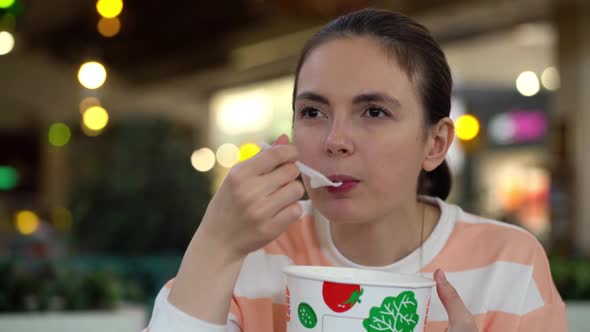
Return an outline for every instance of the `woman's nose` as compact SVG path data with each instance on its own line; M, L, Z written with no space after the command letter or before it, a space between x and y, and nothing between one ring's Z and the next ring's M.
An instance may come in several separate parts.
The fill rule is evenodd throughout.
M351 141L349 136L350 132L345 123L334 123L331 128L326 139L325 146L325 151L328 155L335 156L345 156L350 155L353 151L353 145Z

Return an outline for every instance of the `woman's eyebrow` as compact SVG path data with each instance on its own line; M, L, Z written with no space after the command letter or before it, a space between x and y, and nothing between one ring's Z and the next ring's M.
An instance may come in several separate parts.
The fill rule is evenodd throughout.
M329 106L330 104L329 100L325 97L313 92L303 92L299 94L295 97L296 100L303 99L321 103Z
M378 92L372 92L368 93L365 93L355 96L352 101L355 104L370 102L387 102L397 107L401 106L399 100L384 93ZM329 106L330 104L329 100L325 97L319 94L313 92L307 91L308 92L303 92L297 95L295 99L298 100L303 99L312 101L324 104Z
M353 102L354 104L370 102L387 102L397 107L401 106L399 100L384 93L378 92L372 92L370 93L365 93L358 95L353 98Z

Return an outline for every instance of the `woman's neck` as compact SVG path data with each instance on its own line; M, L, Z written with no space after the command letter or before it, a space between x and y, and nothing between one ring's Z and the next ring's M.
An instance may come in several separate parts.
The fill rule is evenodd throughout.
M416 202L412 204L407 204L405 208L396 209L384 216L374 220L356 224L332 222L330 223L332 239L339 252L354 263L366 266L384 266L392 264L405 257L422 245L423 241L428 237L434 228L440 216L440 210L436 207L423 202Z

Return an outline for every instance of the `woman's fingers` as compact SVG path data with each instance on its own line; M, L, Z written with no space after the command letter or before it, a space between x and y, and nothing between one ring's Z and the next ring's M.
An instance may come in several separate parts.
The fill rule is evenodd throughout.
M258 188L256 192L263 197L269 196L270 195L286 185L296 180L300 173L294 163L287 163L282 165L270 172L262 176L255 179Z
M269 148L265 149L250 159L234 166L240 177L246 178L250 177L263 175L283 164L296 161L298 156L295 146L288 144L276 145Z
M303 212L302 206L297 202L296 202L289 205L281 210L272 218L270 224L267 226L273 228L273 230L282 230L286 229L289 225L300 218Z
M289 137L285 134L281 134L273 144L274 145L279 145L288 144L289 142Z
M289 144L289 138L283 133L270 147L266 148L244 164L248 164L247 169L251 172L243 172L248 176L262 175L271 171L282 164L296 161L298 156L295 146Z
M292 181L287 184L268 196L262 203L263 204L261 209L264 211L264 215L269 217L269 219L280 213L284 209L302 198L305 192L304 188L302 183L298 181Z
M221 186L212 199L199 229L214 238L216 242L232 247L230 251L238 258L262 247L280 235L290 223L294 222L300 217L302 209L296 202L304 195L304 187L297 179L299 172L294 163L297 159L297 149L289 141L286 135L282 135L271 147L266 149L254 157L235 166L229 172Z
M230 172L228 177L233 184L233 188L240 197L239 201L254 203L261 200L265 201L269 195L296 179L300 173L294 163L297 159L297 151L295 147L289 144L288 136L282 134L272 146L265 149L251 159L235 166Z
M443 271L439 269L435 271L434 276L436 282L437 292L440 299L448 315L449 323L449 332L477 332L478 330L474 318L467 308L456 290L448 281Z

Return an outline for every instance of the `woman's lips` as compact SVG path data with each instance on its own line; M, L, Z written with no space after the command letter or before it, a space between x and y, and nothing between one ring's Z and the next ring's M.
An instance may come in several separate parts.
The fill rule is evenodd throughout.
M333 193L346 193L352 191L357 185L361 181L351 176L338 174L336 175L331 175L327 177L334 182L342 182L341 186L335 187L325 187L328 192Z
M348 175L340 174L335 174L333 175L329 175L328 177L331 181L336 182L349 182L349 181L353 182L357 182L359 181L358 179Z

